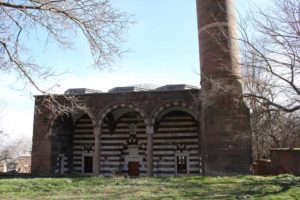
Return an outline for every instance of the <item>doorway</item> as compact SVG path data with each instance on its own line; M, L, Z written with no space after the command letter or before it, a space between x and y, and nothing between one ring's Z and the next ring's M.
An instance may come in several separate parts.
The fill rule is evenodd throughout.
M128 165L128 175L131 177L139 177L139 162L129 162Z
M176 162L177 166L177 174L186 174L187 172L187 156L177 156L177 164Z
M84 163L83 172L86 173L92 173L93 171L93 157L91 156L85 156L84 159Z

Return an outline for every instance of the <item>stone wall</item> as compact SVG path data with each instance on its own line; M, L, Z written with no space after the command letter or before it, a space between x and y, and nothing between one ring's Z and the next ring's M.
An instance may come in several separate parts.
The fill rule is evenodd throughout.
M131 121L126 118L117 118L126 113L136 113L137 119L132 120L137 126L137 137L139 141L138 154L141 158L140 166L140 173L142 176L153 175L153 168L156 174L172 175L175 175L175 167L170 168L168 173L164 173L157 168L158 152L157 148L163 147L156 145L158 139L162 133L163 128L159 129L164 123L168 124L168 120L165 116L174 111L185 113L175 127L164 125L169 127L169 134L165 140L160 139L160 142L166 144L167 152L169 147L175 152L179 144L181 139L194 140L191 144L184 147L194 152L190 157L191 170L191 174L200 173L201 164L200 159L199 138L200 138L198 117L199 115L199 102L198 100L199 90L184 90L180 91L150 91L126 93L107 93L79 95L78 97L86 103L88 109L84 112L78 113L70 117L73 122L73 127L66 128L66 119L62 120L56 116L52 116L41 105L44 96L36 96L36 106L40 108L40 112L35 113L33 140L32 161L32 173L42 175L60 173L82 173L83 170L82 165L83 154L90 153L86 151L84 146L91 145L91 152L94 159L94 174L112 175L111 169L120 168L122 173L127 173L125 159L128 149L122 149L129 135ZM72 155L70 155L70 144L64 147L60 145L61 140L68 140L69 131L72 136ZM122 142L117 145L113 143L111 151L105 147L105 143L111 141L109 140ZM175 153L174 154L172 160L169 159L169 164L175 165ZM112 153L123 154L117 158L112 158ZM117 120L108 124L109 116ZM128 121L125 127L123 120ZM60 119L61 125L56 124ZM171 136L174 130L174 135L173 140ZM113 126L110 131L108 126ZM62 142L65 144L69 142Z

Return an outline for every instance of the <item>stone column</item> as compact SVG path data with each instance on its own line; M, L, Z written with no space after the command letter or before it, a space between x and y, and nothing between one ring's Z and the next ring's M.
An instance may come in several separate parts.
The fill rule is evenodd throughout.
M60 165L59 174L62 175L64 174L64 154L60 154L58 158L60 158L59 162L60 160L59 165Z
M148 126L146 127L147 143L147 176L152 177L153 175L153 136L154 130L153 126Z
M239 53L235 23L234 8L234 0L197 0L198 30L199 40L201 71L201 126L202 156L205 164L204 171L207 175L238 174L249 173L252 152L251 149L251 133L249 111L245 105L242 98L241 69L239 62Z
M95 127L94 128L95 144L94 150L95 148L93 163L93 174L96 176L100 174L100 153L101 149L100 145L101 135L101 128L97 126Z

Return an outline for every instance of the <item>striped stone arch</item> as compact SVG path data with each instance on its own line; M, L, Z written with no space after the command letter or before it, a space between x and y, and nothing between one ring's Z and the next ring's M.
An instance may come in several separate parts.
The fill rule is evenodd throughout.
M95 127L97 122L96 118L92 112L90 110L86 109L83 111L84 110L80 111L82 110L79 111L83 113L77 114L78 115L74 114L76 115L71 114L71 116L73 120L73 124L75 124L77 120L78 119L85 114L87 114L90 118L92 121L94 127ZM55 120L60 116L56 114L57 115L52 115L50 118L48 125L48 131L47 135L50 136L53 134L53 132L52 134L53 128L52 130Z
M150 126L154 126L155 122L155 121L160 114L165 111L169 109L170 108L175 107L182 111L186 112L192 116L197 122L198 120L199 112L198 112L196 107L187 102L183 101L171 101L173 102L168 102L164 103L159 106L152 112L150 120Z
M53 127L55 120L60 116L56 114L55 115L51 115L49 120L48 123L48 129L47 136L52 136L53 134Z
M73 115L72 114L73 118L74 121L72 122L75 124L77 120L81 118L83 115L87 114L92 121L93 127L96 127L97 125L97 120L95 115L88 109L80 111L80 113Z
M48 130L47 135L50 136L52 135L52 128L56 119L57 119L58 115L51 115L49 120L48 123Z
M107 106L104 110L103 108L103 112L101 112L98 120L98 126L101 127L104 119L107 115L109 113L117 109L122 108L128 108L133 110L134 111L139 113L144 119L145 124L148 125L149 123L149 119L146 113L140 108L138 106L131 103L118 103L120 104L115 104Z

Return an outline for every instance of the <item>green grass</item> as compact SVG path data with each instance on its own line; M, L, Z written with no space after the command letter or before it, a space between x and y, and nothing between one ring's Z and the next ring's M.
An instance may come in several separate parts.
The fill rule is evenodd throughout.
M244 176L226 177L192 177L152 178L138 178L134 179L120 178L88 177L52 178L34 178L30 179L14 178L4 178L0 179L0 199L44 199L108 199L117 200L126 199L130 200L137 199L198 199L267 199L281 199L285 200L292 199L300 199L300 177L296 177L291 175L281 175L274 177Z

